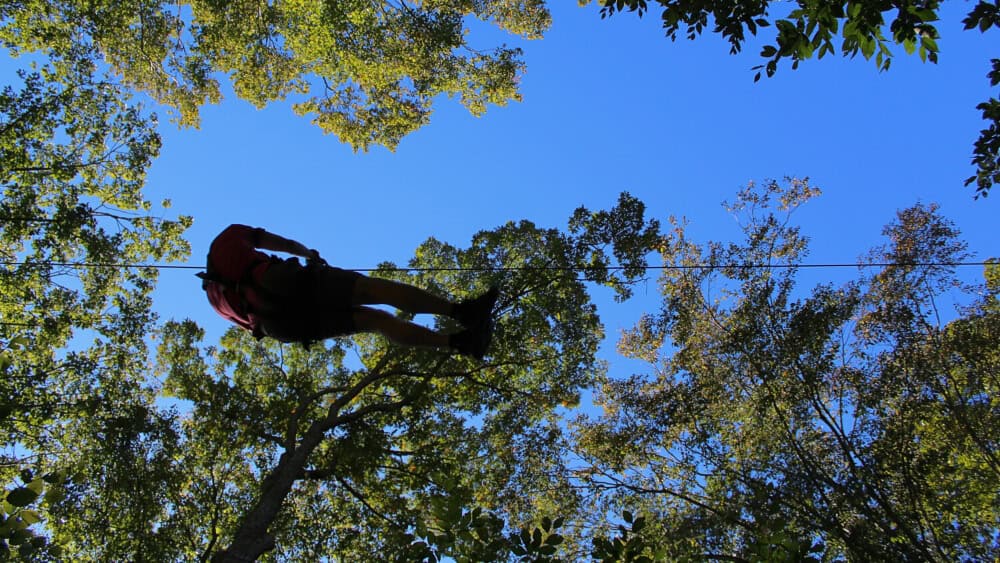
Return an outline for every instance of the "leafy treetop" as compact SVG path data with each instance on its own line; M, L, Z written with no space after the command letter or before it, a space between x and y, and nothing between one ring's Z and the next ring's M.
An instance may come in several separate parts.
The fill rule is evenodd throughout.
M459 0L420 2L387 0L231 2L208 0L165 2L145 0L107 1L56 0L39 2L9 2L0 7L0 42L13 53L37 52L58 60L83 51L96 61L105 62L127 87L143 92L174 110L176 120L185 125L198 125L200 106L221 99L220 75L228 76L237 95L259 107L290 96L306 95L294 105L296 113L313 116L313 122L355 148L367 150L373 144L394 148L405 135L428 122L434 98L442 94L458 97L473 114L481 115L489 104L502 104L519 99L520 50L503 45L481 50L470 43L465 23L468 17L486 21L507 32L530 38L540 37L551 21L543 0L474 2Z

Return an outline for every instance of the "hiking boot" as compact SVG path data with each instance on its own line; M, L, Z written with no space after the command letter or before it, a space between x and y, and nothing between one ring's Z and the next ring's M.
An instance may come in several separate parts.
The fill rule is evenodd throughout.
M492 338L493 326L493 322L487 322L475 328L463 330L450 336L449 341L450 346L460 354L472 357L478 360L482 360L490 344Z
M462 301L454 306L454 310L451 316L457 320L464 326L468 328L472 328L489 323L492 317L494 307L499 297L499 291L496 287L492 287L481 295L475 298Z

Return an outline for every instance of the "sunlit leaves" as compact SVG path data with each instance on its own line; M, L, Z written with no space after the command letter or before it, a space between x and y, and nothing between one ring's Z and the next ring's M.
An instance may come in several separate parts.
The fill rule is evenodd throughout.
M221 98L220 76L229 78L236 94L259 107L292 96L297 114L311 116L314 123L360 151L379 144L393 149L405 135L428 122L434 99L442 94L458 98L473 114L480 115L489 104L503 105L519 98L518 81L524 68L519 50L502 45L485 48L470 42L467 25L474 18L527 38L539 38L551 23L544 0L473 2L450 0L417 3L356 0L341 2L280 1L263 3L198 0L174 4L137 0L125 2L83 3L70 0L7 6L0 38L12 50L64 57L94 47L128 88L141 91L173 110L175 120L184 125L198 125L200 108Z
M621 291L645 272L642 257L659 242L658 224L645 218L643 204L624 194L614 208L604 211L578 210L568 233L523 221L476 233L467 249L430 239L416 250L410 272L385 263L374 275L396 278L458 301L496 285L501 291L494 343L484 363L442 351L398 348L379 335L362 335L306 350L257 340L234 328L215 346L202 345L203 332L191 322L170 322L161 330L157 369L166 395L190 402L189 414L180 424L184 455L166 467L168 514L151 518L166 531L196 530L186 554L227 549L220 557L255 556L272 549L279 557L306 558L333 556L351 560L377 551L389 557L414 557L437 553L461 560L487 560L520 550L540 561L555 555L562 542L556 521L542 520L539 528L527 524L539 513L567 513L579 502L568 481L561 454L566 446L556 412L579 401L581 390L602 379L604 366L594 358L603 330L578 269L594 260L612 267L599 280ZM439 329L455 331L454 321L439 318ZM344 359L356 356L361 366L348 369ZM167 542L167 531L145 541ZM183 468L190 480L172 481Z
M734 267L698 268L696 264L798 264L808 247L788 215L818 192L805 181L752 185L727 207L740 218L746 240L736 243L692 243L679 219L661 247L667 269L661 281L663 308L659 314L647 314L619 345L626 354L651 362L651 373L605 384L596 400L605 409L602 418L579 425L576 440L591 465L577 473L594 491L595 506L604 511L624 504L643 508L657 528L655 545L671 560L722 558L799 561L835 558L883 559L928 558L935 552L949 558L994 558L997 546L980 541L996 534L996 505L986 491L996 490L1000 477L995 461L1000 420L995 416L997 330L995 284L989 268L985 287L968 288L956 283L951 265L966 257L956 229L931 206L918 205L902 210L884 232L888 242L870 254L871 261L890 264L847 284L797 289L795 268ZM940 297L960 292L969 305L952 313L956 320L944 320ZM625 554L630 537L594 543L600 553Z
M22 558L41 560L60 556L62 552L61 548L51 544L48 538L41 534L40 524L44 521L40 509L59 500L59 486L64 480L62 473L49 473L36 479L32 471L26 469L21 471L19 478L20 483L0 493L0 559L4 559L15 552Z
M71 505L73 514L86 514L87 506L75 493L89 486L99 489L120 478L140 479L151 473L136 467L136 454L154 440L161 451L169 440L170 417L150 414L151 395L145 381L146 335L153 323L150 295L157 276L153 269L117 266L186 257L187 245L180 237L191 219L170 220L155 216L142 194L146 170L160 147L154 117L131 103L127 93L114 83L98 80L88 54L66 46L49 62L18 73L18 78L0 93L0 254L5 262L0 271L0 352L3 377L0 381L0 428L10 455L4 458L2 477L7 480L11 469L49 471L76 467L66 482L53 483L36 509L20 519L24 522L40 516L52 527L46 532L56 545L64 546L81 519L70 522L48 517ZM134 514L157 504L140 502L142 496L122 486L116 493L135 502L116 502L120 525L126 529ZM38 481L27 481L24 487L12 489L12 503L32 502L27 494ZM40 557L43 546L24 538L19 549ZM17 26L25 22L16 17L4 22Z
M661 561L665 559L665 550L657 549L652 541L642 533L646 525L646 518L642 516L634 516L630 511L625 510L622 515L623 524L617 525L614 537L606 537L602 535L595 536L592 541L593 547L591 554L595 561L608 562L651 563L655 561Z

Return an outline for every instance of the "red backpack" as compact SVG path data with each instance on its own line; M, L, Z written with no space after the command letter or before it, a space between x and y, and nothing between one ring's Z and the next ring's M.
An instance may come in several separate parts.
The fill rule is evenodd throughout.
M264 259L251 263L240 280L230 280L223 277L213 270L210 260L205 272L200 272L195 275L202 280L202 287L205 291L211 305L219 315L248 330L258 339L262 338L264 334L261 329L261 319L253 310L245 295L245 288L252 288L256 295L263 297L271 293L261 287L255 278L254 271Z
M213 308L223 317L248 330L258 339L266 336L262 329L262 322L264 318L247 299L245 289L251 289L265 311L271 311L266 317L275 321L281 318L281 311L300 311L301 303L293 297L279 295L262 286L253 274L262 262L274 263L294 261L295 265L301 267L295 258L283 260L273 255L255 261L248 266L240 280L229 280L212 270L210 260L206 271L196 274L202 281L202 286ZM283 342L298 342L308 349L314 342L308 330L303 333L269 335ZM303 270L315 277L323 261L309 261ZM299 326L309 326L298 321Z

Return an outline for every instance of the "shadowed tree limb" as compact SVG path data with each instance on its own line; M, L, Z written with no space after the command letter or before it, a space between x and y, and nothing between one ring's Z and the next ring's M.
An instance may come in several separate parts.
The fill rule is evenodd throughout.
M375 368L332 403L323 419L313 422L297 446L285 450L275 467L263 480L259 500L243 518L228 549L218 552L211 560L217 563L232 563L256 561L261 555L275 548L275 539L268 529L276 517L296 480L318 476L305 470L310 456L332 429L356 421L372 414L397 411L414 402L422 391L417 390L394 402L376 403L364 406L343 414L342 410L370 386L393 375L392 371L384 371L389 359L384 358Z

